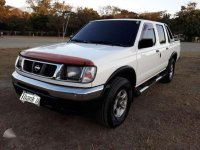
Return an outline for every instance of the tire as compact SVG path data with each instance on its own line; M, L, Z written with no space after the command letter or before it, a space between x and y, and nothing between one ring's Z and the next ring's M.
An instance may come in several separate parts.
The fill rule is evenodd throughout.
M97 118L99 122L107 127L112 128L114 128L118 126L123 123L126 118L130 108L133 96L133 93L131 84L127 79L120 77L116 77L110 82L109 86L110 88L106 91L105 92L103 96L103 101L100 106L97 114Z
M170 59L169 63L165 71L166 73L166 74L161 81L163 83L168 83L172 81L173 79L173 78L175 71L175 61L172 57L172 59Z

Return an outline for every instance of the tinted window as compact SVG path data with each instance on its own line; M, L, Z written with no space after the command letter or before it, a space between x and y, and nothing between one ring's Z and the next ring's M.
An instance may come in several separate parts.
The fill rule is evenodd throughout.
M85 27L84 27L73 37L71 41L78 42L92 43L103 44L113 45L124 46L133 46L137 35L140 24L140 22L138 21L124 21L115 20L111 21L96 21L88 23Z
M158 33L159 38L159 42L162 44L166 43L166 39L164 29L162 25L156 25L156 26Z
M153 41L153 45L155 45L156 41L156 38L154 29L153 24L149 23L145 23L147 24L144 24L143 29L142 31L140 40L144 40L142 39L146 40L151 39Z
M168 36L169 42L173 41L174 37L173 39L173 35L168 26L166 26Z

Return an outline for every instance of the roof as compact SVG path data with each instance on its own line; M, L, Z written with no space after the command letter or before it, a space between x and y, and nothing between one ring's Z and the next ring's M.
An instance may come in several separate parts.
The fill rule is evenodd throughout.
M95 21L139 21L144 22L155 23L159 23L159 24L163 22L158 22L149 20L141 19L132 19L122 18L120 19L108 19L94 20ZM93 21L92 20L92 22L93 22Z

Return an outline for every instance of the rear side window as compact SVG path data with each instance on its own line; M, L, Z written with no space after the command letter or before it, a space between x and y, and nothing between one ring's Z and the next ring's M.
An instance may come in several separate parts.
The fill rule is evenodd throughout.
M162 44L166 43L166 38L164 30L164 27L161 25L156 25L157 30L158 32L159 40L160 44Z
M173 41L174 37L173 39L173 35L168 26L167 25L165 26L167 31L168 37L169 42Z
M143 27L142 33L141 34L140 41L143 40L147 40L152 39L153 43L154 46L156 44L156 40L155 31L153 25L154 24L149 23L145 23ZM145 48L147 48L146 46Z

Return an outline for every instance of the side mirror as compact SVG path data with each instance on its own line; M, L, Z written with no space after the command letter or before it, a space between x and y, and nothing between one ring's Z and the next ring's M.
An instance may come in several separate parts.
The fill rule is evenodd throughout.
M69 36L70 41L72 39L74 35L73 34Z
M138 49L139 48L140 49L144 48L153 47L154 43L153 44L153 39L143 39L139 41Z

